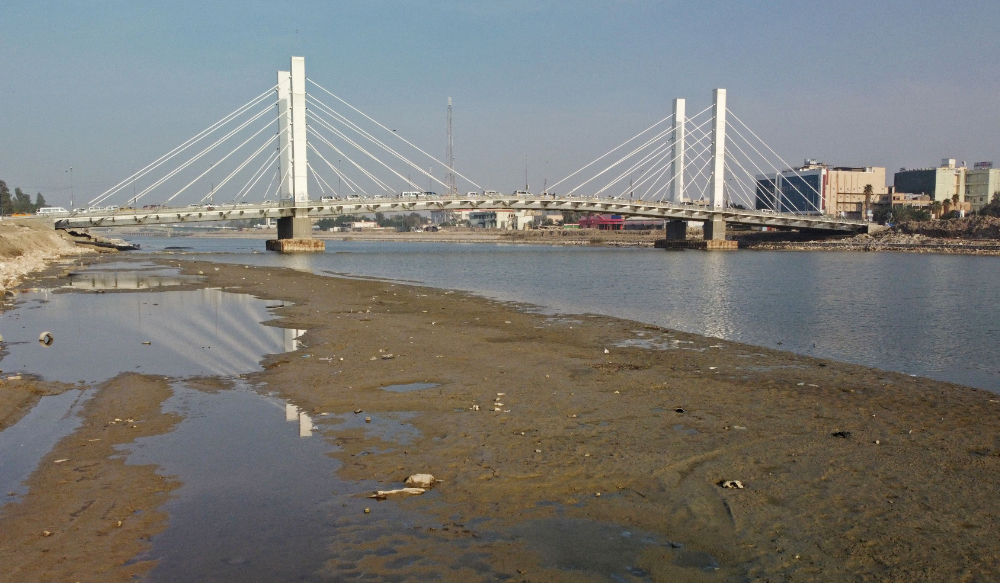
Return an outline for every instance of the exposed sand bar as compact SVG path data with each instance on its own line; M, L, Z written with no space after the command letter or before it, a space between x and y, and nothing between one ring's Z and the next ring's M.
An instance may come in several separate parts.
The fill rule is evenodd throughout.
M334 278L272 268L182 261L186 273L205 272L208 285L294 304L275 310L278 326L308 330L299 353L268 356L264 370L247 377L315 415L361 412L373 422L330 434L332 455L342 461L341 479L377 479L385 490L401 487L407 475L427 472L442 480L429 495L371 503L371 519L395 504L455 527L405 539L413 552L425 558L418 567L400 568L375 552L350 562L331 557L331 572L417 575L459 581L483 578L456 563L449 541L466 536L491 571L527 581L604 581L606 577L558 569L520 532L550 518L608 523L684 544L685 551L711 554L721 566L715 573L687 566L671 548L651 547L637 561L653 581L909 581L1000 580L1000 544L995 506L1000 492L1000 396L985 391L708 338L601 316L549 317L462 293L375 281ZM131 543L100 553L80 552L91 543L106 544L118 517L107 505L120 496L130 508L156 509L172 486L169 480L155 483L152 469L111 463L109 450L90 449L104 489L68 479L47 463L31 477L29 499L0 515L0 563L19 580L44 579L52 573L81 579L126 580L146 566L118 566L165 525L153 512L127 534ZM148 378L132 375L104 385L85 409L82 429L61 442L46 459L81 459L81 444L97 437L119 443L171 427L172 418L140 424L132 438L107 424L109 399L123 399L136 419L156 410L165 389ZM391 412L411 412L420 435L404 445L376 437ZM437 382L437 388L393 393L380 386ZM721 488L720 481L739 480L745 488ZM479 528L503 535L492 540ZM374 550L383 540L365 542ZM151 386L138 394L130 387Z

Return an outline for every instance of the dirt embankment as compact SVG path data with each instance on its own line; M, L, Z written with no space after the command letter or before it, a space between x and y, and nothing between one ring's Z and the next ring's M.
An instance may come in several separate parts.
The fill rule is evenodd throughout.
M923 221L909 221L901 223L894 228L893 232L911 235L922 235L926 237L942 239L993 240L1000 240L1000 217L977 216L963 219Z
M0 294L15 284L26 274L41 270L51 261L57 258L84 253L84 250L78 248L68 236L40 222L28 220L14 221L4 220L0 225Z

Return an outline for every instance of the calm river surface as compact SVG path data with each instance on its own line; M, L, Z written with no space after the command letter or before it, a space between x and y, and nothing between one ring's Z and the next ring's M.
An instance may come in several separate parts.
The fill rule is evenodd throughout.
M495 299L535 304L553 312L605 314L715 337L934 378L1000 392L1000 258L928 254L833 252L669 252L651 249L480 244L327 241L327 253L294 255L264 253L262 239L138 239L146 251L181 246L188 252L208 252L210 260L287 267L315 272L404 280L436 287L471 291Z

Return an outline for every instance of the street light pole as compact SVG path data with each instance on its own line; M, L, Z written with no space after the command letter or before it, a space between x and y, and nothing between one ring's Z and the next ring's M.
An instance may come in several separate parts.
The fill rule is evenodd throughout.
M69 172L70 176L71 186L71 198L70 205L72 211L74 207L74 196L73 173L73 167L70 167L67 172Z

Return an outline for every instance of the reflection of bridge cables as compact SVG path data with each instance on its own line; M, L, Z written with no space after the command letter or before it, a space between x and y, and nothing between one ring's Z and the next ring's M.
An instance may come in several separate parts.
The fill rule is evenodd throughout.
M401 140L405 143L443 167L447 168L456 175L467 181L482 191L483 188L467 177L456 171L445 163L439 160L383 125L360 110L334 94L311 79L307 78L307 81L313 84L317 87L378 126L382 129Z
M275 85L269 89L197 134L172 150L133 174L110 189L99 195L87 203L88 207L102 202L152 171L226 124L234 118L244 113L264 100L272 93L277 86Z
M353 131L364 137L407 165L428 177L433 179L433 176L427 172L421 167L379 140L368 132L319 100L314 97L308 99L324 113L331 116L336 121L346 126ZM446 188L450 188L444 182L438 181ZM411 186L419 189L419 187L411 182Z

